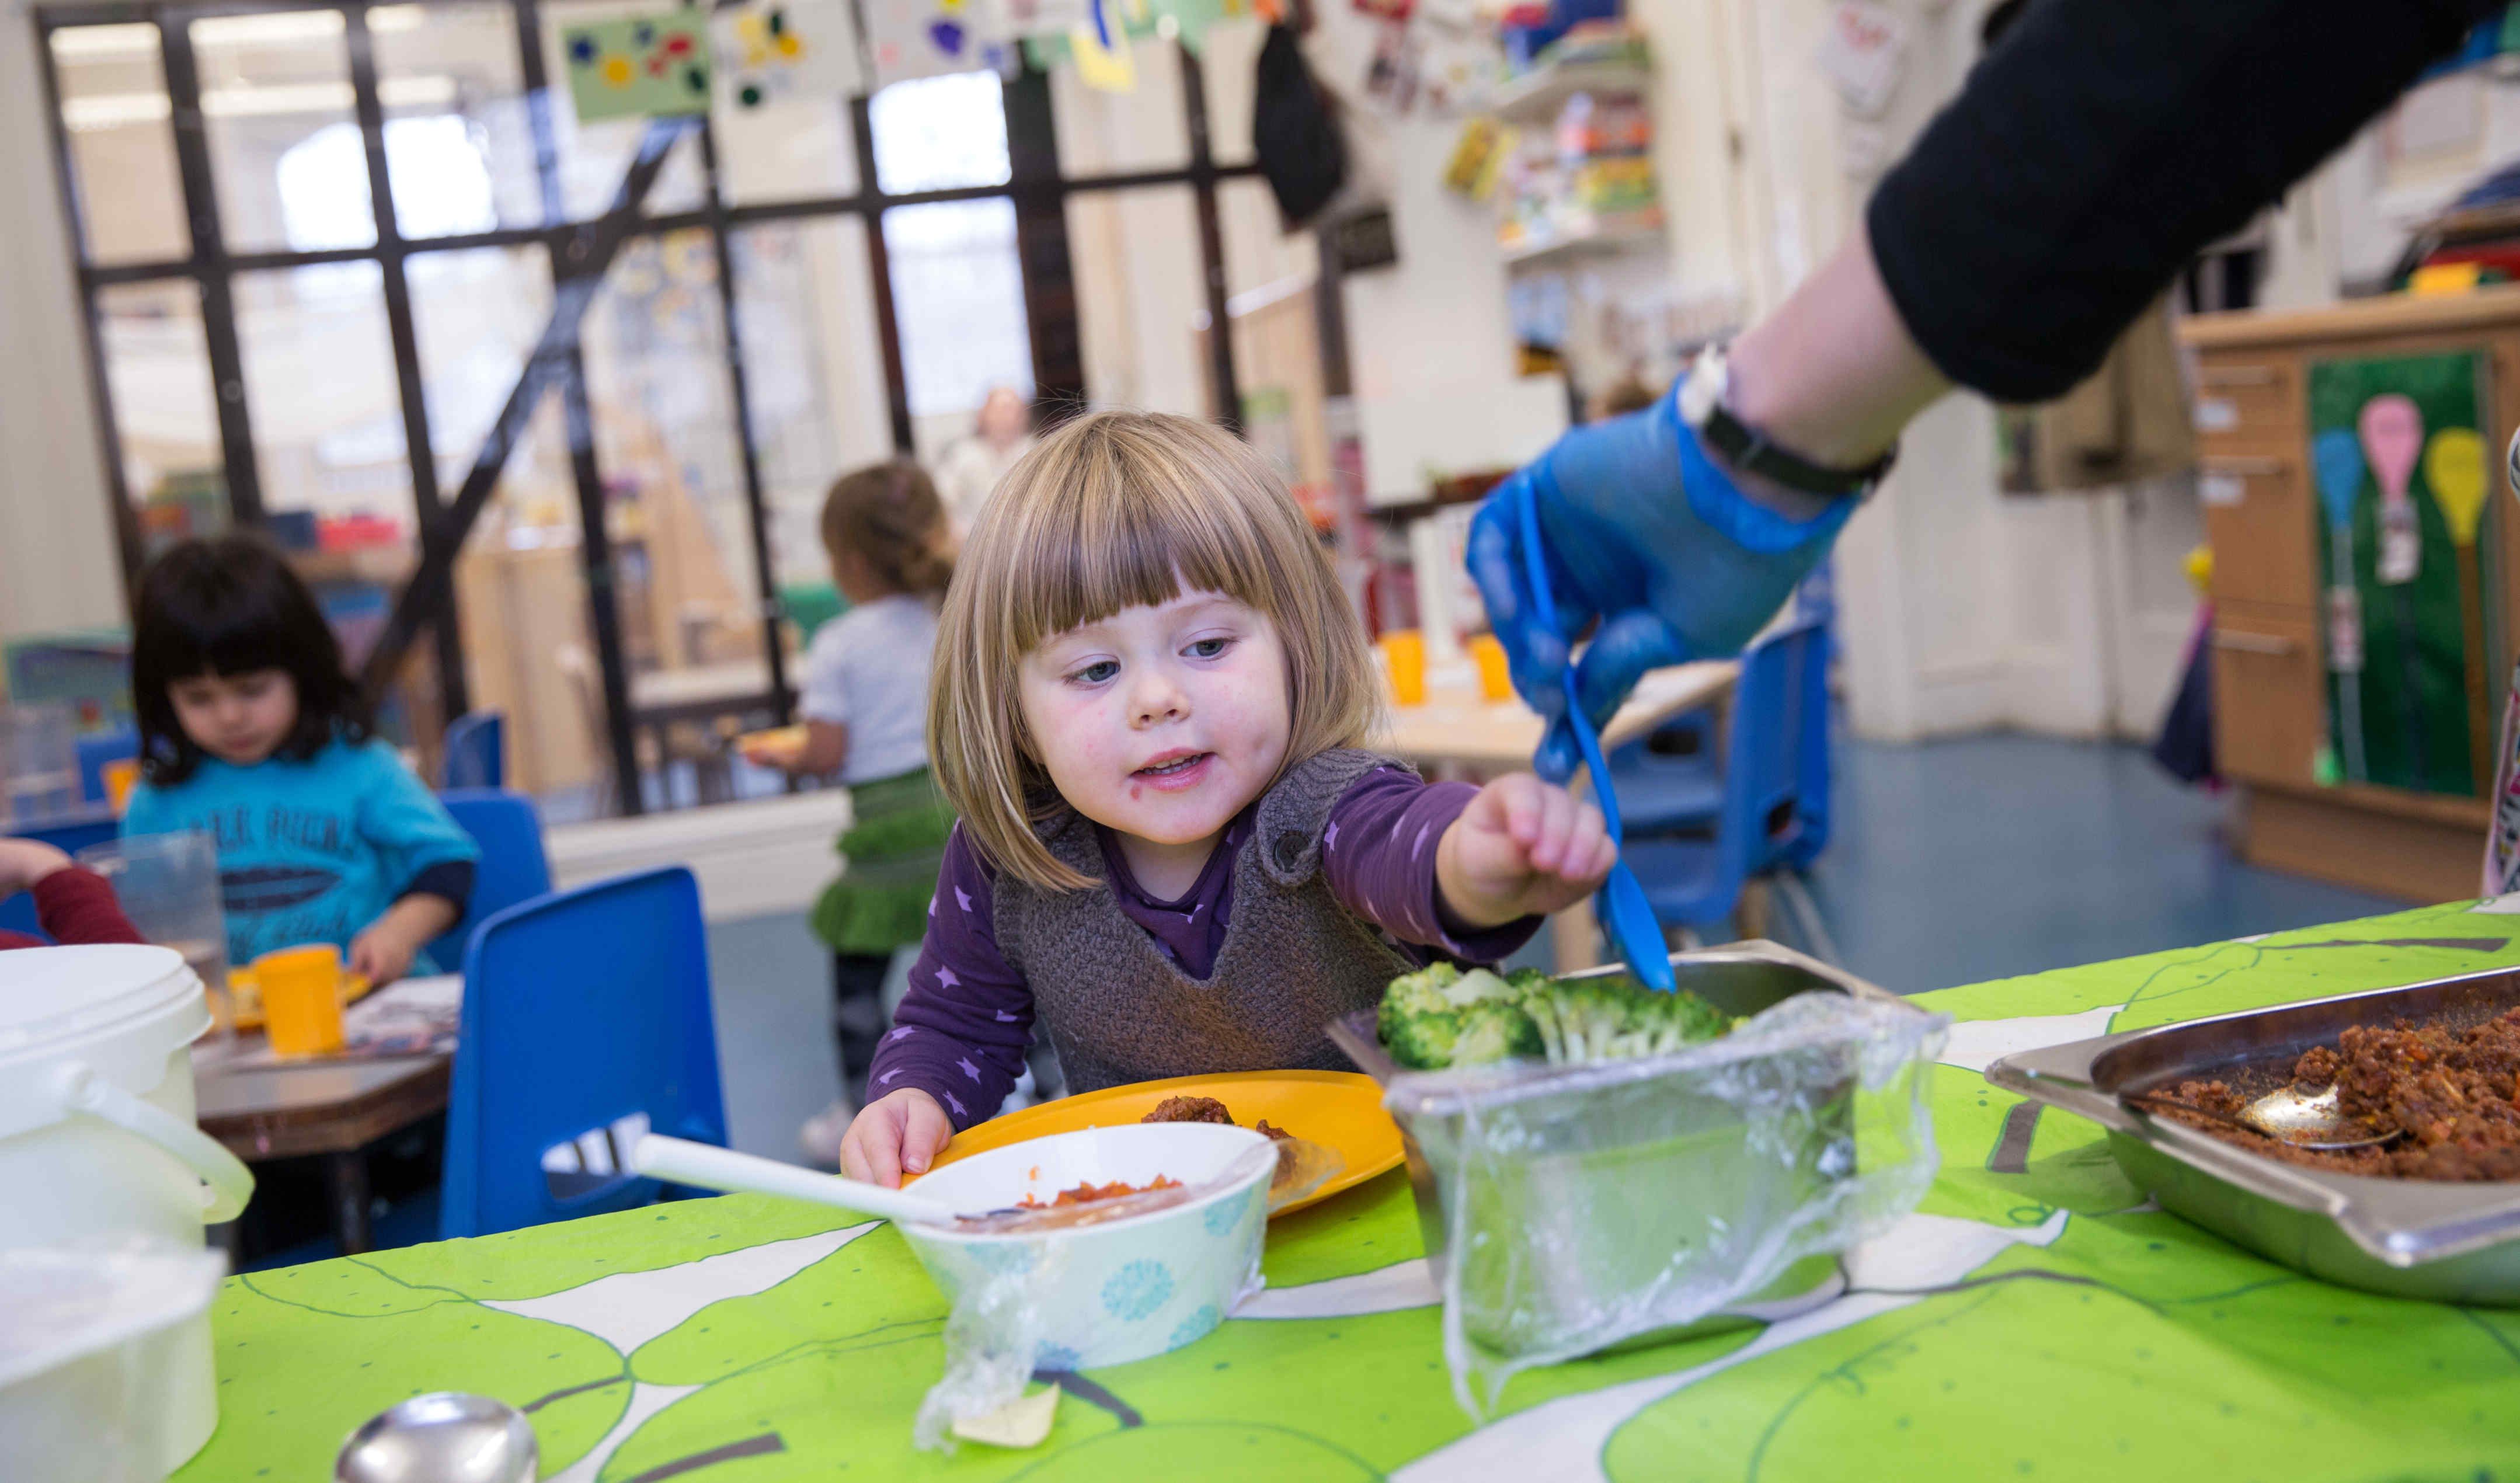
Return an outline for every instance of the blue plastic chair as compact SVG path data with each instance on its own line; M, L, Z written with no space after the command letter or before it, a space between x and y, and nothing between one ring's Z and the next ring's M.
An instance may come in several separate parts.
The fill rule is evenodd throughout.
M1670 719L1647 737L1619 747L1607 756L1625 831L1631 835L1711 831L1722 807L1724 783L1716 709L1707 706Z
M624 1150L608 1133L642 1116L654 1132L723 1146L725 1126L698 886L688 869L672 867L598 882L512 907L483 921L464 960L466 989L450 1091L441 1205L441 1238L478 1236L646 1204L656 1196L658 1182L616 1172ZM546 1152L574 1167L572 1193L555 1193ZM572 1160L571 1146L599 1156Z
M74 743L83 800L91 805L107 802L108 792L103 774L108 763L138 758L139 741L135 727L80 736Z
M551 893L552 882L539 818L530 800L519 794L488 788L448 790L438 800L482 849L472 897L463 919L428 945L429 957L445 971L462 965L471 937L489 918L509 908Z
M442 788L499 788L504 786L504 723L502 713L495 711L472 711L458 717L446 727L443 737L444 770Z
M1808 618L1761 641L1744 657L1734 695L1721 797L1711 835L1642 834L1632 825L1624 850L1665 927L1696 928L1724 922L1732 916L1746 879L1801 867L1825 843L1828 719L1825 629Z
M92 844L116 838L119 822L110 810L100 806L33 822L20 821L7 824L4 831L10 836L35 839L51 844L71 855ZM0 929L50 938L40 930L31 892L21 892L0 900Z

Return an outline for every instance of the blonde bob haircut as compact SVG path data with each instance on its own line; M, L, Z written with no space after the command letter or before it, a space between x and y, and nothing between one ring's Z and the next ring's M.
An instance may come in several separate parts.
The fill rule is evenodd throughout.
M1018 662L1049 638L1134 607L1161 605L1186 591L1219 592L1267 615L1286 655L1289 709L1288 767L1329 748L1359 744L1378 726L1380 704L1363 628L1307 518L1271 467L1247 445L1208 423L1176 416L1115 411L1077 418L1048 435L1003 477L967 540L941 613L925 736L935 778L974 847L998 870L1041 890L1070 890L1095 883L1051 855L1034 827L1064 810L1026 729L1018 697Z

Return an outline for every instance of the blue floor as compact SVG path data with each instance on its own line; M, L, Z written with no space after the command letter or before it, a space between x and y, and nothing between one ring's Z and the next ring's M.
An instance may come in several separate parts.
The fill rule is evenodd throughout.
M2250 867L2233 857L2219 835L2226 801L2175 784L2138 747L1999 735L1902 746L1854 742L1840 746L1831 841L1811 874L1813 890L1847 969L1894 991L1910 993L2399 909L2404 903Z
M1887 988L1909 993L2392 910L2401 903L2247 867L2231 857L2219 835L2223 801L2171 783L2138 747L1995 736L1908 746L1841 744L1832 837L1811 880L1844 967ZM835 1095L838 1068L829 1027L830 962L796 914L712 924L710 955L731 1144L742 1151L793 1160L797 1126ZM409 1201L379 1219L379 1240L395 1244L433 1237L434 1202ZM323 1238L278 1255L286 1263L332 1255L332 1241ZM1545 964L1545 939L1522 956Z

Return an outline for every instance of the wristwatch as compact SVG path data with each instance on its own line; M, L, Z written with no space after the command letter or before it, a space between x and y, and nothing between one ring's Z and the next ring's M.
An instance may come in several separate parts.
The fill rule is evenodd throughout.
M1742 422L1725 406L1729 391L1729 370L1721 344L1702 349L1679 392L1680 417L1735 471L1754 474L1789 489L1826 498L1863 497L1878 485L1895 462L1896 445L1869 464L1857 469L1835 469L1814 463L1772 441L1765 432Z

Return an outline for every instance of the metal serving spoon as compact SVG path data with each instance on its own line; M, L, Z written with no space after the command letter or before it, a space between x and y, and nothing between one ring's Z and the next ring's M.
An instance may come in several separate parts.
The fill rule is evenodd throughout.
M2156 1093L2128 1093L2123 1100L2140 1106L2172 1108L2245 1129L2299 1148L2320 1151L2343 1150L2386 1145L2403 1136L2403 1129L2369 1134L2341 1114L2337 1090L2332 1085L2320 1093L2310 1094L2293 1084L2250 1101L2235 1115L2220 1113Z
M373 1417L348 1437L338 1456L333 1475L338 1483L535 1483L539 1460L536 1436L525 1416L514 1407L488 1397L451 1391L414 1397Z

